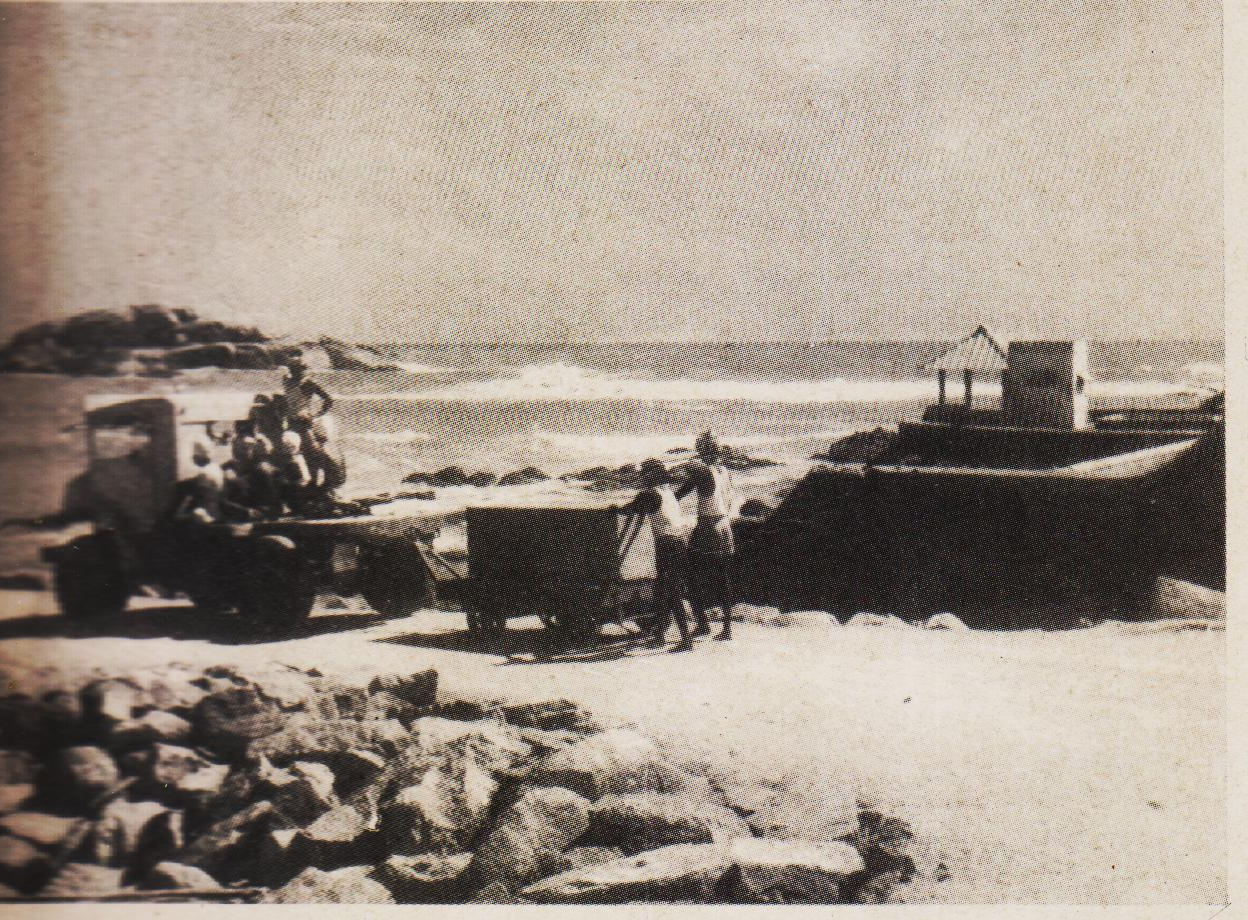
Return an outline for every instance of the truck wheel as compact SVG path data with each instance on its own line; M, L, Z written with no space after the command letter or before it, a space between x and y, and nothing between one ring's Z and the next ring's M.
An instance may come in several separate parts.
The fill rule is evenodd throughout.
M284 536L267 535L256 539L247 547L243 587L239 604L240 611L247 619L277 627L293 627L305 620L311 611L315 601L316 591L300 553L292 540Z
M115 543L106 536L93 534L78 538L61 548L54 565L54 591L61 610L70 619L87 619L93 617L118 615L125 609L131 590L123 570Z
M408 616L421 609L435 605L436 597L433 581L423 557L414 545L402 541L362 548L360 567L360 593L368 604L378 613L388 618Z

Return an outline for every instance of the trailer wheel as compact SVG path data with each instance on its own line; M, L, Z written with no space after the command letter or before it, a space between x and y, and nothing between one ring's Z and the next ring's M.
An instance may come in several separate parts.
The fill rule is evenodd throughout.
M361 548L360 573L360 593L368 604L377 612L388 618L408 616L421 609L432 606L436 601L434 582L422 555L412 543L397 542Z
M119 614L125 609L131 589L122 567L118 548L114 540L102 534L91 534L76 539L61 548L54 563L54 592L61 610L68 618L81 620L101 616L111 616Z
M284 536L266 535L253 540L247 548L243 587L239 601L240 614L249 619L279 628L294 627L307 618L315 602L316 592L303 558L293 541Z

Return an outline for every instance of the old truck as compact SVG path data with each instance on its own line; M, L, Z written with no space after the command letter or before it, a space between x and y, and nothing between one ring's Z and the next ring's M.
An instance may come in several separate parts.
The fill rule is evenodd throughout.
M140 586L156 587L168 594L184 593L203 611L236 610L246 618L276 627L292 627L309 615L317 593L360 594L372 608L387 616L406 615L434 601L435 584L425 554L438 522L430 518L365 514L319 519L292 517L236 523L189 524L174 521L170 513L178 483L194 475L193 444L206 445L218 461L228 458L235 422L248 417L252 393L211 392L148 396L89 396L85 410L88 468L68 485L63 515L92 523L92 532L42 552L52 566L54 589L63 614L77 618L120 613Z

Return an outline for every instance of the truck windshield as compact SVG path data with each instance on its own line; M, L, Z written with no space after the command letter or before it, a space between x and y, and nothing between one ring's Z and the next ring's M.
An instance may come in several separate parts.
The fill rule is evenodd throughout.
M94 455L96 460L114 460L126 458L141 459L146 455L152 439L152 432L147 426L137 425L93 427L91 431L91 436Z

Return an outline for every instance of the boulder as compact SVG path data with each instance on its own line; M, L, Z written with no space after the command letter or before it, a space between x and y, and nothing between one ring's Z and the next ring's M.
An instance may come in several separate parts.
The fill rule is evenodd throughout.
M783 625L784 614L777 607L769 607L746 604L735 604L732 609L733 619L739 622L768 626L778 626Z
M56 756L41 781L41 791L46 798L70 810L84 810L99 796L113 787L120 780L120 773L116 763L106 750L93 746L77 746L62 750Z
M78 820L39 812L17 812L0 819L0 833L19 838L47 850L55 850L65 841L76 824Z
M587 734L600 730L600 727L589 713L573 702L565 699L554 699L537 702L505 706L500 708L500 713L505 721L518 727L539 729L549 731L558 730L575 731Z
M745 821L733 811L712 802L670 793L633 793L621 795L613 794L605 796L593 805L590 811L591 838L593 842L616 846L629 854L680 843L723 843L738 837L749 836L751 832Z
M134 681L108 678L91 682L80 690L81 711L84 721L98 731L108 733L116 724L130 720L142 698L142 688Z
M158 813L143 825L129 861L130 869L139 877L148 869L158 863L172 858L183 851L186 845L185 820L182 812L170 810Z
M554 857L562 853L589 828L589 801L581 795L561 787L538 787L527 790L519 799L503 812L486 838L477 848L474 863L474 872L485 883L497 881L514 890L541 876Z
M0 836L0 884L8 885L25 894L37 889L46 880L50 867L49 856L32 843L13 836Z
M387 693L416 707L432 706L436 701L438 678L437 670L431 669L407 674L394 674L374 677L368 686L369 694Z
M291 844L291 858L303 864L323 869L331 869L353 864L368 856L361 844L370 830L365 820L357 810L346 805L338 805L321 815L310 824L296 833Z
M16 899L20 897L21 893L15 889L5 884L0 884L0 901Z
M79 695L65 690L54 689L42 694L38 700L41 711L40 730L43 738L55 744L75 743L84 740L83 710Z
M378 869L379 876L400 903L452 903L461 900L466 892L465 874L473 858L472 853L457 853L449 855L423 854L415 856L395 855L388 858Z
M841 842L802 840L780 840L746 837L733 840L727 852L735 868L730 885L731 899L751 903L836 903L841 900L842 885L865 869L861 855L854 847Z
M520 892L524 898L541 903L619 903L639 901L703 901L708 899L731 864L724 847L714 844L678 844L555 875L524 889Z
M503 486L524 485L548 480L550 477L542 471L533 466L528 466L503 475L498 481L498 485Z
M221 793L230 771L228 766L210 762L191 749L168 744L156 743L149 753L149 764L146 776L150 792L160 800L176 805L201 806Z
M21 809L35 795L35 788L31 783L0 784L0 814L7 814Z
M143 876L137 887L141 889L157 890L180 889L211 889L221 887L212 876L198 868L174 862L165 861L156 864Z
M165 805L152 801L131 802L119 799L105 807L93 825L86 843L86 850L90 855L92 862L117 868L124 868L130 865L139 851L139 846L147 824L170 810Z
M194 728L194 737L205 746L228 759L240 757L246 753L250 744L282 729L288 719L276 699L253 685L243 685L220 690L205 697L196 705L191 722Z
M26 751L12 750L0 750L0 784L8 785L33 783L36 779L38 774L38 764L34 756Z
M701 791L706 783L667 762L652 741L628 729L613 729L588 736L574 744L544 756L534 767L529 779L534 785L556 785L571 789L593 801L609 793Z
M840 628L841 624L836 616L826 611L794 611L784 614L784 626L796 628L807 628L823 630L835 630Z
M204 869L215 874L217 867L226 863L240 852L249 836L265 823L273 813L273 805L267 801L260 801L249 806L236 814L214 824L184 847L178 859L182 863Z
M372 866L355 866L328 872L313 868L308 868L282 887L267 894L263 899L264 903L293 904L324 903L373 904L391 904L395 903L388 889L378 881L370 877Z
M427 762L453 757L470 755L480 764L496 772L510 772L526 764L532 753L532 747L526 743L507 725L488 719L466 722L427 715L412 723L411 731L416 740L415 755Z
M368 755L380 755L383 760L393 756L411 741L411 734L398 720L378 721L359 721L350 719L320 720L306 718L293 720L284 728L252 743L246 752L249 761L258 761L262 756L280 767L296 761L322 762L330 766L345 781L348 776L366 780L375 775L378 769L377 757Z
M58 872L39 893L41 897L63 897L86 898L117 893L123 890L122 870L102 866L80 863L69 863Z
M502 905L525 904L533 903L514 894L504 885L499 882L491 882L476 892L466 903L473 904L487 904Z
M729 780L720 778L719 782L728 806L737 813L745 816L748 825L756 836L778 839L800 839L833 840L855 832L859 826L859 805L855 791L828 778L797 791L784 784L764 780L748 779Z
M924 628L934 630L966 631L970 628L962 620L952 613L948 612L940 612L929 617L924 624Z
M160 710L152 710L139 717L116 723L112 726L108 739L110 747L115 751L127 751L158 742L177 744L184 743L190 738L192 727L188 721L174 714Z
M381 829L395 850L453 852L464 851L482 829L499 784L493 773L470 755L449 756L427 769L419 781L400 790L381 810Z
M334 792L335 776L331 768L321 763L297 761L284 770L271 767L265 780L274 806L279 813L296 824L303 825L315 820L338 805Z
M565 852L553 855L542 868L539 877L546 877L571 870L586 868L619 859L625 855L618 847L587 845L575 847Z

